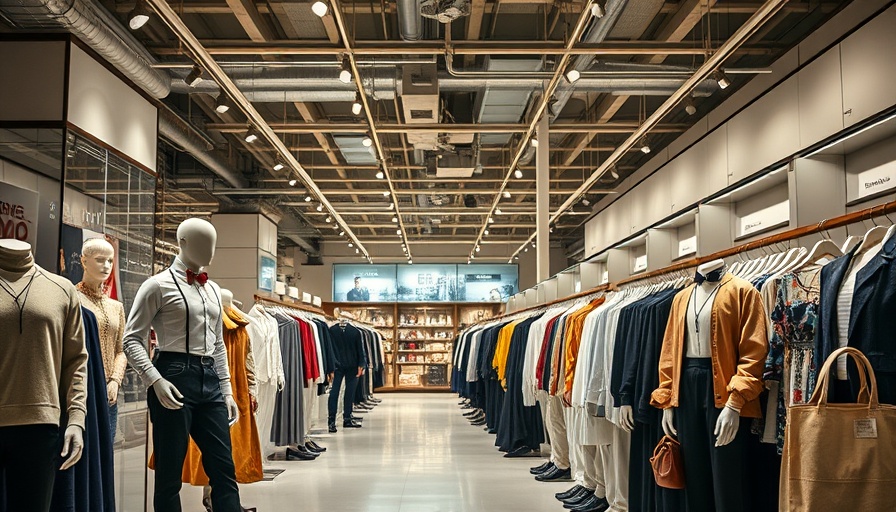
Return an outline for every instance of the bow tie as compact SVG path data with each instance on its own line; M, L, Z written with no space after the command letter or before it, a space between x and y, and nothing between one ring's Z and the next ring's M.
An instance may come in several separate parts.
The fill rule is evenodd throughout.
M206 272L194 273L191 269L187 269L186 272L187 282L189 286L195 283L193 282L198 282L200 286L204 286L208 280L208 275Z
M698 271L695 275L695 282L699 285L706 281L713 283L719 282L726 271L726 267L723 267L710 272L705 276Z

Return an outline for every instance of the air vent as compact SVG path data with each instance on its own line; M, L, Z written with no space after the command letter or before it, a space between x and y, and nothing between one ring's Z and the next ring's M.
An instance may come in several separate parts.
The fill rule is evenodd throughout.
M410 120L429 120L434 121L435 116L433 110L421 110L412 109L410 112Z

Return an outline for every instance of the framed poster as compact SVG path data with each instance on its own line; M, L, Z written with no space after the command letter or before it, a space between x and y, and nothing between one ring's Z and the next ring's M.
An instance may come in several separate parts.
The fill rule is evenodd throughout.
M264 255L260 256L258 287L261 290L270 292L274 291L274 285L276 278L276 261L274 258Z

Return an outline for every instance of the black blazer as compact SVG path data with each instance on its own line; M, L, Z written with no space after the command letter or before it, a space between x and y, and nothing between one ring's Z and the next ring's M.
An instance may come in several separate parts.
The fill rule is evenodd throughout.
M896 253L896 235L886 242L879 253L864 267L858 271L852 300L847 344L862 351L870 361L877 377L880 403L896 404L896 267L892 264ZM837 296L855 254L855 249L829 263L821 270L821 295L819 315L816 331L816 348L815 359L816 369L820 369L827 357L839 347L837 321ZM848 365L848 375L853 398L857 397L859 389L858 370L850 358Z

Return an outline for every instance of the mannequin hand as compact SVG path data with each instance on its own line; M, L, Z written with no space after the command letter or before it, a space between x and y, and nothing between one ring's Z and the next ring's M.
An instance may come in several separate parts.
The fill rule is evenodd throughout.
M258 407L258 403L256 398L254 395L250 395L250 408L253 413L257 412Z
M620 422L623 429L627 432L632 432L634 428L634 424L633 411L632 407L627 405L620 406Z
M363 369L362 367L358 367L357 377L359 377L360 378L363 374Z
M179 409L183 407L183 403L177 400L184 398L173 384L163 378L161 378L153 383L152 386L159 401L165 408L173 410Z
M107 392L108 404L111 406L117 404L117 397L120 386L119 383L113 380L107 383Z
M673 437L677 437L677 431L675 427L673 422L674 418L674 408L668 408L663 410L662 427L666 435Z
M83 450L83 431L81 427L75 425L71 425L66 428L64 436L64 442L61 455L65 460L59 470L67 470L76 464L81 458Z
M717 447L725 446L734 440L739 426L739 412L727 406L723 409L716 423L714 433L717 437L715 445Z
M236 423L239 418L239 410L237 404L234 399L232 395L224 395L225 402L228 412L228 418L231 425Z

